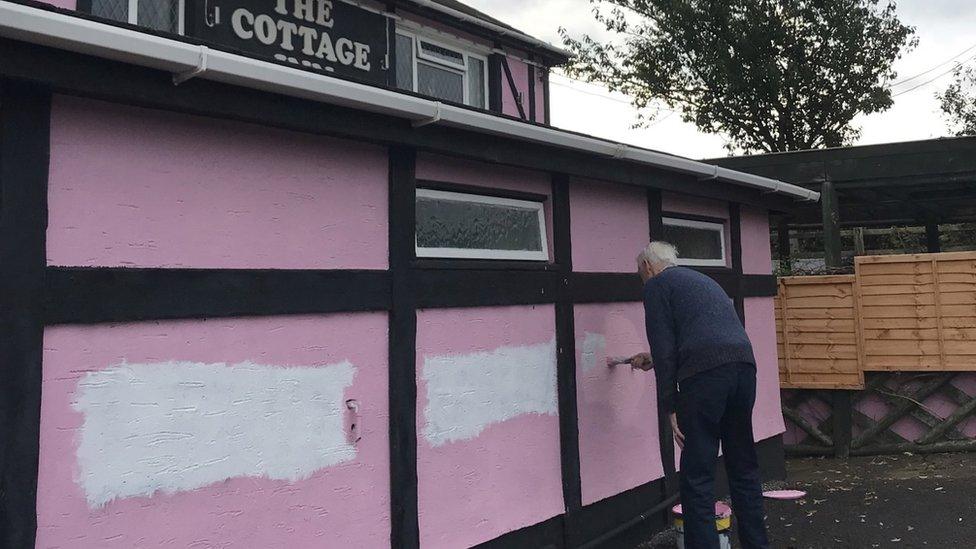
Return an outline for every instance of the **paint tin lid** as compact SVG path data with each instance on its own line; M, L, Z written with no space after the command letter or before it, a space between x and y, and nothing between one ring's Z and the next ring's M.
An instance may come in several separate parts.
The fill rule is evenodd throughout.
M768 491L763 493L763 496L767 498L781 500L797 500L806 497L807 493L799 490L777 490L773 491Z

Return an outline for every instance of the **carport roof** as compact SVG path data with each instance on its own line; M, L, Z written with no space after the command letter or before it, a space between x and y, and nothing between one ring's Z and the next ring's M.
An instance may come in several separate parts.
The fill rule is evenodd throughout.
M976 221L976 137L960 137L884 144L712 159L704 161L736 170L763 176L819 191L826 180L832 182L838 194L840 221L842 226L923 225L930 223L951 223ZM799 205L790 222L794 226L822 226L821 209L815 204Z

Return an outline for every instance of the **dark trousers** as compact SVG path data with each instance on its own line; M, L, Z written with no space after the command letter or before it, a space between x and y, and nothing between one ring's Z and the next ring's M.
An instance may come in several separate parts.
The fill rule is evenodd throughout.
M685 437L680 466L680 492L683 512L685 547L689 549L718 549L720 545L714 517L715 491L715 476L720 442L727 470L733 510L738 525L740 542L744 549L769 548L765 527L760 471L753 437L752 413L756 395L756 370L752 364L732 363L699 373L681 382L676 409L679 427Z

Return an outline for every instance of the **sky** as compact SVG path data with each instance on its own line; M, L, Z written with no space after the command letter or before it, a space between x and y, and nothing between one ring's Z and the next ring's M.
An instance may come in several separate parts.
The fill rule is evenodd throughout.
M936 138L949 135L948 126L940 111L935 95L949 84L954 63L962 62L976 67L976 0L901 0L897 3L899 16L903 23L915 27L919 45L896 63L897 81L913 78L893 88L894 106L887 111L857 118L854 123L863 130L858 145ZM624 95L612 94L600 86L571 80L560 74L551 77L552 122L555 126L692 158L709 158L727 155L722 137L699 132L695 126L681 121L679 115L666 110L661 110L650 128L633 128L637 114ZM464 0L467 4L506 22L526 33L561 46L557 28L564 27L574 36L588 34L596 38L607 38L607 34L593 18L589 0Z

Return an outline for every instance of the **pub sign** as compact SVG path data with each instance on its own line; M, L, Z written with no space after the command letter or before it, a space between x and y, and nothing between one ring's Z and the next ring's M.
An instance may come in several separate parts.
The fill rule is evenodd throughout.
M387 19L383 15L340 0L197 0L193 23L187 26L188 33L206 41L309 70L381 84L387 84L389 43Z

